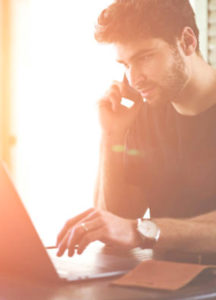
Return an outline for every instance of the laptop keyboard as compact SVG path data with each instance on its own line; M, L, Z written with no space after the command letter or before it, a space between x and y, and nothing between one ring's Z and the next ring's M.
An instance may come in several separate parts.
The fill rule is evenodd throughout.
M123 274L136 265L140 261L146 260L148 255L142 251L133 251L133 255L136 259L134 265L128 263L131 259L131 254L125 256L120 253L117 256L108 250L106 253L100 253L101 246L97 249L93 246L90 245L80 256L76 254L72 257L68 257L67 252L61 257L57 257L56 254L57 250L53 249L48 251L47 252L60 278L65 278L70 281L75 280L80 280L92 278L96 278L107 277L115 275L119 275Z

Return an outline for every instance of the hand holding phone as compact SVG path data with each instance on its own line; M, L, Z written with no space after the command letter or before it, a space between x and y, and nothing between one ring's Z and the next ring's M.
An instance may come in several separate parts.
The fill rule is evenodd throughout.
M113 83L102 99L99 102L99 117L101 125L103 132L109 135L125 135L128 129L132 123L135 119L142 106L143 102L141 95L132 87L130 85L125 74L122 82L114 81ZM133 105L129 108L122 104L123 98L128 99L133 102Z
M141 97L137 91L133 88L131 87L127 78L126 74L124 74L123 80L123 84L124 88L122 92L122 94L125 96L122 96L121 104L128 108L131 108L134 104L134 102L139 101L140 101Z

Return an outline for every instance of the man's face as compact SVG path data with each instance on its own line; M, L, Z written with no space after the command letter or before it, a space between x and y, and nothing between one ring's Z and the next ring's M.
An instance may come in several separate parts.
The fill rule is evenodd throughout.
M117 52L117 61L121 63L125 66L125 72L132 87L139 91L142 97L146 99L148 103L155 105L166 102L177 102L180 95L189 80L189 70L186 64L186 58L183 52L177 45L171 47L168 43L161 39L157 38L147 38L149 39L137 40L130 43L119 44L115 44Z

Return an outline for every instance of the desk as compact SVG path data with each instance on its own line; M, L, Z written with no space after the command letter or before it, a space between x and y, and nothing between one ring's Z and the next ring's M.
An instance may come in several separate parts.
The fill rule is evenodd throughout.
M216 299L216 277L200 277L189 285L182 289L176 292L157 291L148 289L130 288L114 286L111 285L113 278L90 281L72 283L56 284L55 285L40 283L37 281L29 281L28 279L12 278L1 276L0 279L0 300L112 300L134 300L167 299L165 300L174 299L196 300L207 299Z
M68 284L60 286L44 285L19 279L0 278L0 299L3 300L112 300L134 300L167 299L183 299L187 300L210 299L216 299L216 280L210 280L199 286L192 284L176 292L162 292L144 289L123 288L110 285L111 280L99 280L92 282L87 282L72 284Z

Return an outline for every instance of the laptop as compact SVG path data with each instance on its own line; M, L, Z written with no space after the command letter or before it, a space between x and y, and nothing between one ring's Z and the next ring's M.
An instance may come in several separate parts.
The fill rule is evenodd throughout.
M92 244L86 249L82 255L76 255L70 258L66 255L60 258L56 256L56 250L46 250L16 190L4 165L0 162L0 237L1 241L0 258L0 275L17 276L30 279L40 280L44 282L57 282L86 280L121 275L137 265L141 261L146 258L146 253L137 251L125 254L106 247L102 244L98 242Z

